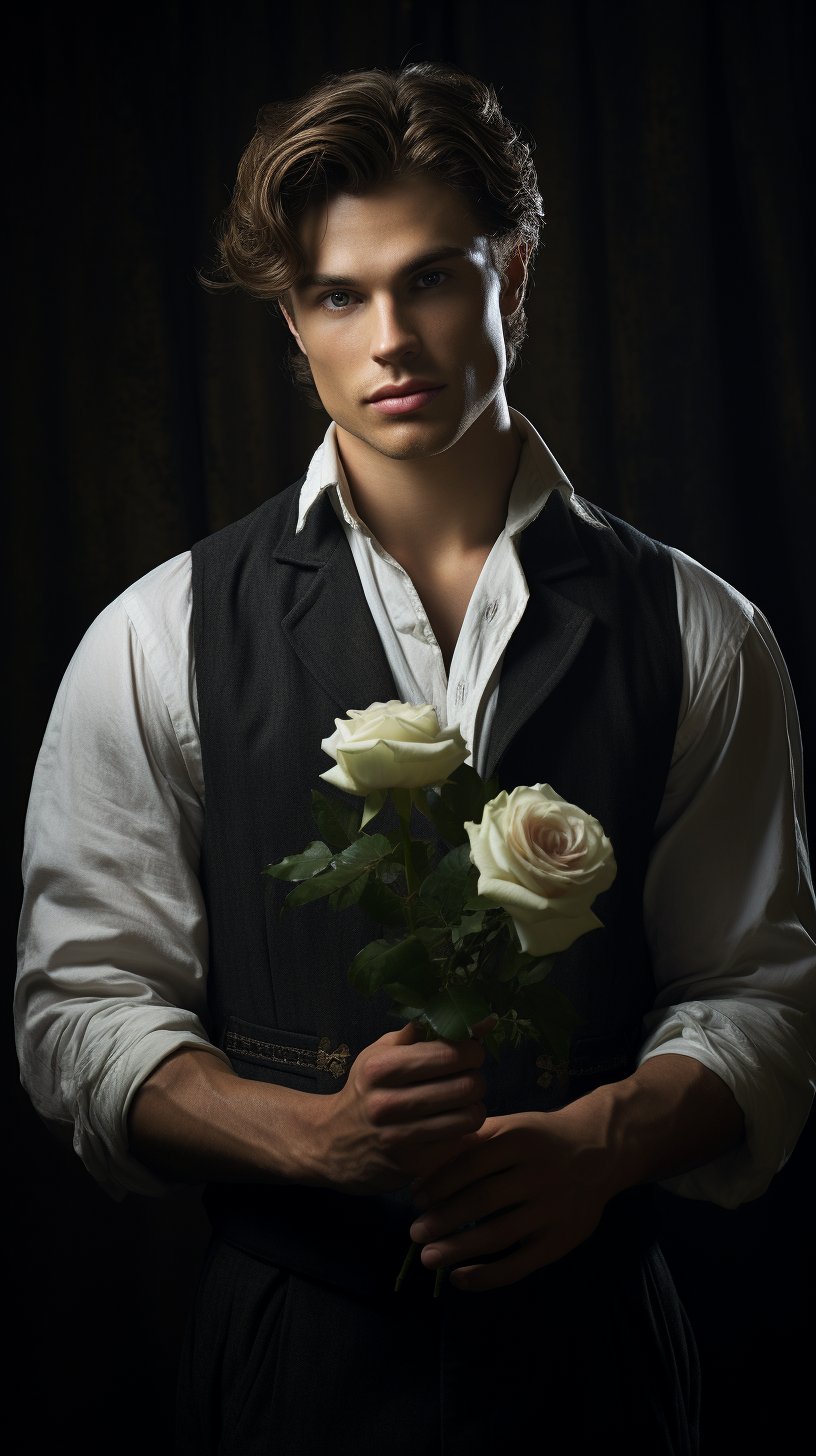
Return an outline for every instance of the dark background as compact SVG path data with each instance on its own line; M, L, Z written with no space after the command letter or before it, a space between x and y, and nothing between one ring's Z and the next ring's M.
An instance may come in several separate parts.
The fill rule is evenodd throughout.
M813 200L810 7L793 3L609 3L340 3L284 6L260 3L108 9L44 5L17 22L6 73L10 258L5 280L13 327L6 436L15 453L7 575L13 608L15 787L10 917L19 915L19 847L32 770L59 680L90 621L132 581L298 478L329 421L300 401L282 371L285 333L263 306L235 295L205 295L193 272L212 256L211 224L227 200L260 104L299 94L328 71L445 59L495 84L506 111L532 138L547 220L528 309L531 329L508 397L539 429L578 492L696 558L742 591L767 614L791 671L805 736L816 718L808 653L813 538L807 527L813 471ZM28 1451L81 1444L86 1453L169 1452L175 1362L208 1231L195 1189L163 1200L111 1201L43 1128L20 1087L9 1037L13 1243L5 1245L19 1283L10 1318L20 1359L10 1403L26 1417ZM703 1456L790 1449L805 1412L805 1349L813 1290L806 1213L814 1119L765 1196L732 1212L657 1192L665 1250L697 1334L703 1368Z

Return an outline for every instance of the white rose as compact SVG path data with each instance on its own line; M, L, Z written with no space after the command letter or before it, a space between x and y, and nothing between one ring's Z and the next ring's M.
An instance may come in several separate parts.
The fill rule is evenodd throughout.
M548 784L503 791L486 805L481 824L465 823L471 846L471 860L479 869L478 893L507 909L513 919L523 951L543 956L563 951L585 932L603 925L589 908L597 895L611 886L617 872L612 846L598 821L574 804L562 800Z
M322 749L336 761L336 766L320 775L323 780L350 793L367 796L374 791L396 788L419 788L443 783L467 758L468 748L457 726L441 730L434 707L426 704L416 706L393 700L386 703L375 703L365 710L349 710L347 719L335 719L336 732L321 742Z

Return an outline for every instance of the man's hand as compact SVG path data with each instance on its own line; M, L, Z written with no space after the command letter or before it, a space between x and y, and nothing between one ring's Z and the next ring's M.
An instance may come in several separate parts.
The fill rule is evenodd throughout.
M480 1070L486 1053L476 1036L464 1042L425 1041L419 1029L409 1022L403 1029L386 1034L364 1049L354 1061L344 1088L331 1096L313 1099L316 1118L311 1158L325 1185L358 1195L395 1191L418 1177L428 1177L467 1146L465 1140L483 1125L485 1082Z
M463 1149L465 1137L481 1127L484 1119L483 1047L475 1037L493 1024L492 1018L472 1030L475 1038L459 1043L427 1042L412 1022L364 1048L351 1067L346 1085L337 1093L322 1095L242 1078L208 1050L184 1047L168 1055L137 1089L128 1111L129 1151L146 1166L165 1176L196 1182L212 1181L286 1183L330 1187L357 1194L392 1191L432 1172Z
M542 1266L552 1263L590 1236L599 1223L605 1204L615 1191L609 1154L584 1123L583 1129L569 1108L550 1113L532 1112L488 1118L468 1142L467 1150L413 1187L416 1205L429 1207L411 1226L411 1239L424 1245L421 1262L431 1269L471 1260L520 1244L519 1248L490 1264L467 1263L449 1276L457 1288L477 1292L512 1284ZM456 1228L498 1214L477 1228L455 1233Z
M414 1185L415 1201L427 1209L412 1223L411 1238L424 1244L421 1261L430 1268L463 1263L450 1277L456 1286L469 1291L482 1291L511 1284L568 1253L596 1229L607 1201L624 1188L677 1176L737 1148L744 1136L744 1114L724 1081L691 1055L659 1055L645 1061L631 1077L599 1088L556 1112L532 1112L488 1118L455 1159ZM518 1241L520 1248L487 1265L469 1261L509 1248ZM488 1217L488 1221L475 1229L455 1233L460 1226Z

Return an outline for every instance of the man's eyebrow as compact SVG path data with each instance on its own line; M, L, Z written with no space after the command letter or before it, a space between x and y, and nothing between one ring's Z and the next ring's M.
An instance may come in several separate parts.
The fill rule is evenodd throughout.
M411 260L400 268L398 276L407 276L434 263L457 257L467 257L468 250L459 246L449 245L435 248ZM358 281L348 276L320 274L308 274L299 280L296 286L300 288L318 287L323 288L354 288Z

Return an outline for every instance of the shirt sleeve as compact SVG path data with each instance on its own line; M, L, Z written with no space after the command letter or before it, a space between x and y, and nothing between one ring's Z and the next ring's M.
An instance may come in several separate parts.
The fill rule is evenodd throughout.
M90 1172L115 1199L130 1191L157 1195L174 1186L143 1167L128 1151L127 1116L133 1093L159 1062L180 1046L204 1049L230 1062L208 1039L206 993L208 929L198 873L203 801L190 635L191 625L190 557L187 553L158 568L106 609L86 633L63 678L38 757L27 813L23 864L24 896L19 937L14 1022L22 1081L38 1113L57 1135L68 1139Z
M809 868L802 784L802 747L794 695L781 653L764 615L692 559L673 552L684 650L684 687L678 732L645 886L644 911L657 988L654 1009L646 1016L638 1066L653 1056L675 1053L693 1057L718 1074L730 1087L745 1116L745 1139L737 1149L695 1170L660 1182L668 1191L732 1208L759 1197L790 1155L807 1118L816 1085L816 1035L814 1031L816 912Z

